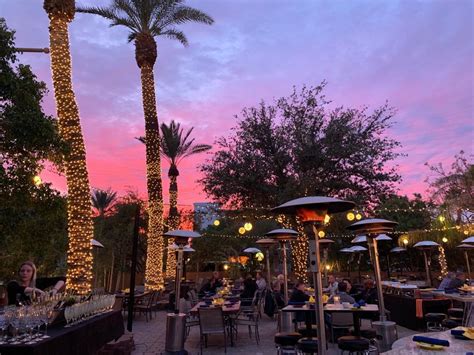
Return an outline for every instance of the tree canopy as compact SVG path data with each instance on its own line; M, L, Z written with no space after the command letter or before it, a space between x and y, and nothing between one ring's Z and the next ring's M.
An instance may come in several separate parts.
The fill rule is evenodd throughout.
M204 176L200 181L207 194L223 204L233 204L240 207L263 207L274 206L290 199L308 195L325 195L351 199L358 203L377 203L380 199L393 193L396 184L400 179L393 162L400 154L397 150L401 143L387 136L395 110L386 104L374 110L338 107L333 108L323 94L325 83L315 87L304 87L299 91L295 88L290 96L275 100L273 104L262 102L256 107L243 108L237 125L229 137L222 137L217 141L218 151L200 167Z
M65 199L48 184L34 184L33 179L43 168L47 160L59 163L65 148L58 135L56 120L44 114L41 107L42 100L47 91L45 83L38 80L29 66L19 64L15 54L14 41L14 32L8 28L4 20L0 18L0 199L0 278L12 278L20 263L28 259L33 260L37 264L40 275L63 272L65 268L65 253L67 242L67 223Z

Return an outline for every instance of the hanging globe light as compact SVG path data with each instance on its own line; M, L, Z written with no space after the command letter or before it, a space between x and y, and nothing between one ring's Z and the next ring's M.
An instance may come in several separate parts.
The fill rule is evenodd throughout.
M355 214L352 212L348 212L346 216L347 220L352 221L355 219Z
M246 230L244 227L240 227L238 231L240 235L241 233L241 235L245 234Z
M217 227L218 226L220 225L220 222L217 218L215 221L214 219L213 225Z
M362 215L359 213L358 212L355 216L355 217L357 220L361 220L362 219Z
M325 232L321 230L321 231L318 232L318 236L321 238L324 238L325 234Z
M247 231L251 231L253 227L252 223L248 222L244 224L244 229Z

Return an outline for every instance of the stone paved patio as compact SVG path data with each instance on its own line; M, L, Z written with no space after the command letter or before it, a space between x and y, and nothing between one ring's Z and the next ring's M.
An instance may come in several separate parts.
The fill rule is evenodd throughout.
M151 321L146 322L144 316L136 318L133 325L133 334L135 342L135 348L133 355L141 355L162 354L164 351L165 343L166 311L160 311ZM274 335L276 331L276 321L269 318L264 314L260 322L260 343L258 346L254 338L250 339L247 330L244 326L240 327L238 336L234 347L227 346L227 354L240 354L263 355L276 354L274 343ZM209 337L208 348L204 348L203 354L224 354L224 342L222 336L217 335ZM186 342L186 350L193 355L199 354L199 327L193 327L189 336ZM414 334L415 332L403 327L398 327L398 333L400 338ZM328 355L338 354L337 345L329 343L329 350Z

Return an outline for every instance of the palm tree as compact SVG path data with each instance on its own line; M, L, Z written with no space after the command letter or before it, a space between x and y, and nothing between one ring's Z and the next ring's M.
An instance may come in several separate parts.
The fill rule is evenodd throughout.
M49 19L50 53L53 84L56 103L59 128L59 133L70 149L65 157L65 172L67 180L68 194L67 200L68 218L68 235L69 243L67 261L68 267L66 285L70 291L80 294L86 294L90 292L93 278L92 249L91 241L93 234L92 213L89 182L86 164L86 156L78 109L76 102L72 85L71 64L71 57L68 30L68 24L73 20L75 13L75 0L44 0L44 9L48 15Z
M184 158L210 150L212 147L206 144L193 144L195 139L189 139L194 127L185 132L180 126L180 124L172 120L169 126L164 123L161 124L162 141L161 150L162 156L167 160L170 165L168 176L170 180L169 193L170 209L168 219L168 226L170 230L178 229L179 225L179 215L177 206L178 196L178 189L177 178L179 175L178 165ZM176 263L175 254L174 250L168 248L166 274L167 277L174 277L174 267ZM174 241L170 239L167 246L170 246Z
M145 123L147 180L149 221L148 226L148 244L146 270L146 287L152 289L158 289L164 286L163 272L163 206L161 172L159 127L157 118L153 68L157 58L157 45L154 37L163 36L177 40L187 47L188 43L186 35L175 26L188 22L198 22L206 24L213 24L213 19L201 11L184 5L184 0L112 0L110 7L90 7L77 9L78 12L94 14L101 16L111 21L111 26L126 26L130 31L128 38L129 42L134 41L135 47L135 58L141 73L142 95Z
M102 217L112 208L116 200L117 192L112 191L110 188L106 190L95 189L92 194L92 204L94 208L98 213Z

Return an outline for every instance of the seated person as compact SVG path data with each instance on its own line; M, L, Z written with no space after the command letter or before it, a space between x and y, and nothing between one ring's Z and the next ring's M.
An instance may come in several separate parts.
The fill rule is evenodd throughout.
M364 288L362 292L361 291L361 296L360 298L364 300L367 304L377 304L378 302L378 297L376 288L374 286L374 281L370 279L368 279L364 281Z
M262 276L260 272L257 272L256 275L256 282L258 290L261 291L265 290L267 285L265 278Z
M11 305L17 304L18 305L31 303L31 298L40 297L46 294L43 290L49 287L53 286L50 292L53 296L62 289L65 284L64 278L51 278L37 279L36 265L30 261L26 261L20 265L18 272L19 281L10 281L7 286L8 300L8 304Z
M342 281L343 282L338 283L338 291L337 296L341 297L340 298L340 303L347 302L351 304L354 304L355 302L354 298L350 296L347 292L348 290L348 286L346 282ZM334 296L331 296L328 301L327 303L329 304L333 304L334 302Z
M328 278L328 287L324 289L325 292L329 292L330 296L332 296L336 294L338 289L338 283L334 275L329 275Z
M241 294L240 295L241 301L241 305L243 306L247 306L251 305L253 299L256 291L257 291L257 285L256 281L252 279L251 275L248 275L244 282L244 288Z
M458 288L463 286L465 282L466 278L464 272L458 272L457 271L456 276L449 284L448 289L458 289Z
M292 293L290 298L289 303L303 303L309 300L310 296L305 293L304 291L306 286L304 282L300 281L298 281L295 286Z
M442 280L437 289L444 290L447 288L449 288L450 283L454 280L455 276L455 273L453 272L448 272L447 274Z
M219 272L214 270L213 275L209 281L201 288L200 293L202 295L206 292L211 292L209 293L215 294L218 288L222 287L223 285L222 281L219 278Z

